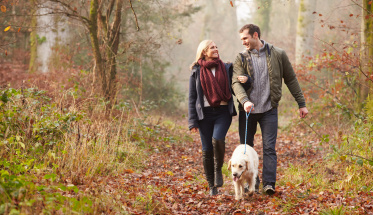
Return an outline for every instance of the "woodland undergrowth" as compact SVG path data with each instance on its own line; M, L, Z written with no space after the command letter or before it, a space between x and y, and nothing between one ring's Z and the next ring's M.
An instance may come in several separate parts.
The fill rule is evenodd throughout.
M317 142L318 147L314 148L314 153L322 155L322 160L314 160L305 165L301 163L295 163L286 170L282 183L286 184L293 180L297 185L308 184L308 192L318 191L320 195L327 191L334 193L344 192L348 197L355 197L361 194L372 195L373 189L373 99L369 96L363 104L357 103L357 87L361 84L358 79L359 75L358 63L354 64L347 64L345 58L352 59L353 53L344 52L344 54L328 53L309 59L309 63L298 67L298 77L302 82L310 114L304 119L294 118L289 125L283 128L285 132L298 133L297 137L299 141L303 142L308 139L312 142ZM324 210L322 214L335 214L354 213L354 208L345 208L343 204L339 207L331 207ZM285 97L290 97L290 93L285 93ZM304 148L310 147L306 144Z
M320 203L330 201L335 203L325 207L320 213L323 214L356 214L359 207L347 206L352 203L348 203L337 200L342 196L345 198L359 198L359 196L372 196L373 190L373 135L373 122L372 117L373 103L373 99L368 99L366 104L364 110L355 116L351 117L343 109L343 105L336 105L334 111L338 111L338 114L329 114L324 112L325 104L309 105L311 112L307 119L293 119L291 125L284 128L282 132L287 133L287 132L296 134L297 141L305 143L309 142L312 144L304 144L304 154L312 154L321 156L321 159L307 160L295 160L284 170L284 174L279 182L280 185L293 187L295 190L301 186L304 190L298 200L308 196L314 195ZM329 118L326 122L324 117Z
M134 169L141 169L148 150L152 149L154 143L166 142L170 144L175 143L184 137L173 122L165 120L160 114L151 116L152 111L157 108L152 102L143 101L141 107L125 101L118 101L108 109L108 103L89 90L93 88L85 78L90 75L81 70L76 77L71 77L69 83L65 85L51 81L40 86L24 86L17 88L5 87L0 90L0 167L0 214L15 214L24 213L29 214L58 212L63 213L81 213L85 214L100 211L101 199L87 195L77 187L82 184L89 184L95 177L109 175L113 176Z
M104 212L112 202L114 197L105 197L100 194L93 195L79 189L80 185L89 184L97 177L106 176L116 176L123 173L141 170L144 166L144 162L152 153L157 151L158 145L170 145L193 140L185 132L186 128L176 121L154 114L158 107L152 101L143 101L141 105L136 105L133 100L128 101L118 99L115 105L109 106L95 91L88 73L81 71L66 79L69 83L45 81L29 83L13 88L9 86L2 87L0 93L0 194L0 214L27 214L59 212L65 214L78 213L87 214ZM306 92L310 114L304 120L294 119L282 132L292 134L302 143L309 142L317 143L317 147L305 144L304 153L322 153L322 160L307 161L308 165L295 161L286 168L283 176L279 181L280 186L297 186L306 185L307 189L304 193L318 193L321 202L323 193L336 193L343 192L352 197L361 193L372 194L373 152L373 98L368 98L362 110L357 112L348 102L338 98L338 94L348 96L349 91L341 87L346 79L340 78L333 82L331 94L314 91ZM331 206L321 211L326 214L345 213L353 213L353 208ZM297 197L292 204L296 205L302 199ZM285 204L280 198L276 200L280 206ZM285 205L284 212L291 207Z

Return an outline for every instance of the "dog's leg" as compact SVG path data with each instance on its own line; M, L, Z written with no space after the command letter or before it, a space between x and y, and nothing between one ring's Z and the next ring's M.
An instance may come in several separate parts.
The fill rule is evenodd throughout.
M239 182L234 182L233 185L234 183L235 193L235 198L236 200L240 200L242 197L241 186Z
M244 189L245 183L244 185L244 181L241 181L240 186L241 198L243 198L243 194L245 193Z
M249 178L248 176L249 191L249 196L252 196L255 191L255 179L254 174L250 174Z

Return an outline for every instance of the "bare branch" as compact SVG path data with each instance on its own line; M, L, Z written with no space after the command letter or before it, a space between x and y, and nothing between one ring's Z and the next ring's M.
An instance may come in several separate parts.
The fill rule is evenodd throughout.
M14 41L3 44L0 44L0 50L6 50L2 47L5 47L9 45L14 44L18 41L15 40Z
M370 79L368 75L368 74L363 71L361 66L361 62L359 60L359 64L358 69L360 72L361 73L371 82L373 82L373 79ZM333 49L338 52L341 52L331 44L327 42L326 41L319 38L316 38L321 41L325 44L326 44ZM353 62L353 59L347 55L346 58L351 62Z
M326 93L330 95L336 100L340 103L343 103L337 96L332 94L329 90L311 81L306 78L304 80L309 83L320 89L321 89ZM353 111L354 109L350 107L346 107L347 109L351 111L356 118L359 118L359 116Z
M356 157L366 160L370 162L373 162L373 160L371 160L367 158L357 155L350 153L346 153L345 155L353 156Z
M85 17L78 14L76 10L69 5L64 2L63 2L59 0L51 0L49 1L60 5L64 8L68 10L67 11L59 10L55 8L49 8L58 12L53 12L45 14L41 14L43 15L58 14L60 14L65 15L70 18L75 18L79 20L84 20L82 21L89 25L89 19Z
M138 24L138 20L135 12L133 8L131 0L129 0L130 6L134 15L136 21L137 31L141 30L140 29Z
M322 135L316 131L313 127L313 126L310 125L306 120L302 118L301 121L309 127L310 127L313 132L321 139L323 139Z
M109 25L109 17L110 17L114 6L115 0L111 0L108 7L106 14L107 20L106 24L107 24L108 27Z
M364 8L364 7L353 0L351 0L354 4L352 5L355 5L359 7L365 11L369 14L371 14L371 10L370 12L367 8Z

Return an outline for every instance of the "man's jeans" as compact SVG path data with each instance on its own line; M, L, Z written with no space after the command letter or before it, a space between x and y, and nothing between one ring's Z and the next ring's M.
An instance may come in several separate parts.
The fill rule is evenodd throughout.
M246 144L247 144L253 147L254 145L254 136L256 132L257 128L257 123L259 123L261 129L263 142L263 169L262 174L263 186L270 185L275 186L276 178L277 161L277 157L275 148L277 135L278 123L278 112L277 108L273 108L265 113L251 114L249 116L247 126L247 137ZM246 112L240 110L239 115L239 127L240 143L245 144L246 117Z
M199 131L201 139L203 151L208 151L213 150L212 139L213 138L217 140L224 140L232 121L232 117L229 112L228 105L223 105L218 107L212 108L214 107L207 107L203 108L204 115L204 119L198 122L199 126Z

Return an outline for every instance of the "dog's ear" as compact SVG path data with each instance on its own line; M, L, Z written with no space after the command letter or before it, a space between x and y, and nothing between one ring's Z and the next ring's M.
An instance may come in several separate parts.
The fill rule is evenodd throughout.
M228 163L228 170L231 171L231 160L229 160Z
M249 161L246 161L246 170L249 170Z

